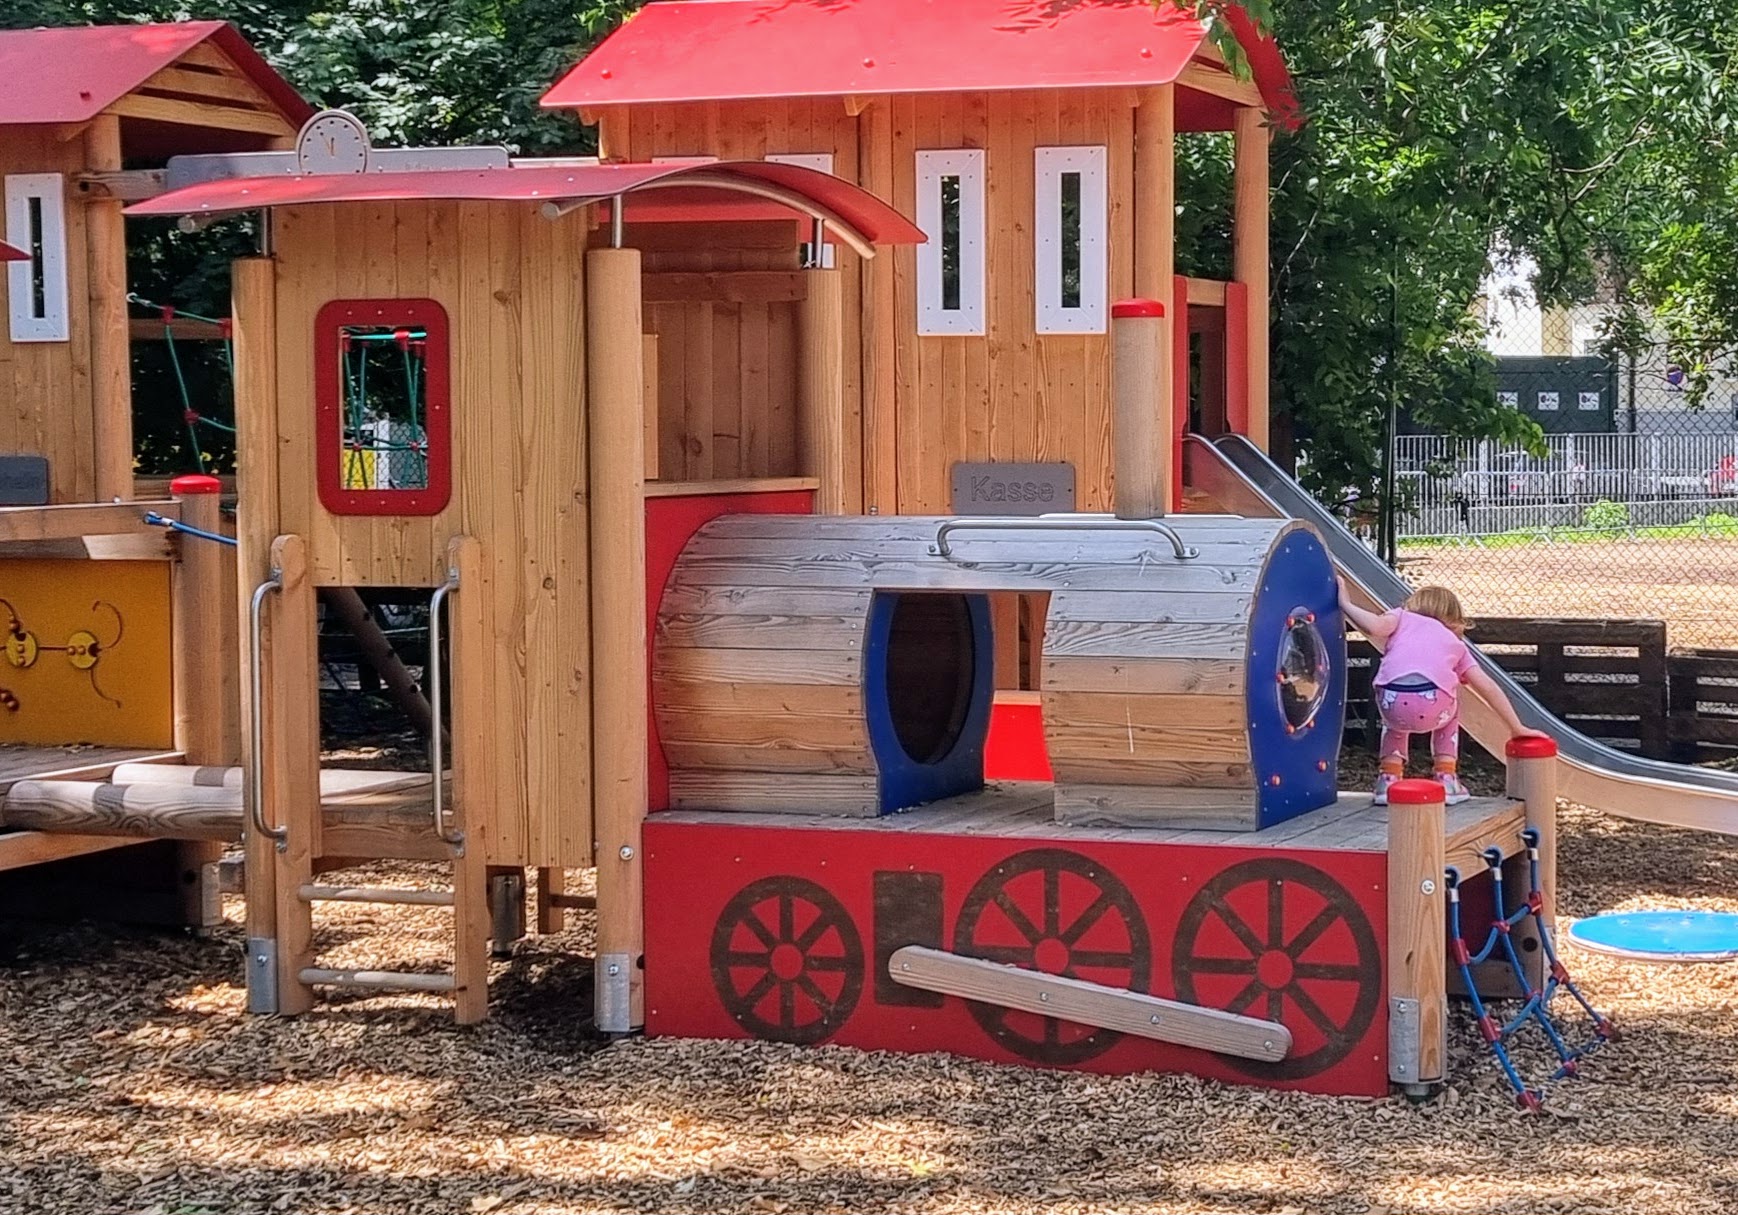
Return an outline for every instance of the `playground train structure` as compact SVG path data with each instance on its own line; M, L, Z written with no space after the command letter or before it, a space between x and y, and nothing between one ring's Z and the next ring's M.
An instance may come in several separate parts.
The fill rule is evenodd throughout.
M1267 159L1270 130L1296 121L1278 51L1234 11L1228 19L1252 71L1232 71L1198 21L1149 6L1086 2L1015 28L992 0L811 6L671 0L647 6L545 97L600 127L601 157L524 161L497 149L377 149L349 114L314 111L223 24L0 32L0 63L29 57L55 83L30 105L0 105L11 326L0 347L9 506L0 510L0 607L9 613L0 674L0 908L58 892L82 912L210 924L213 860L243 847L249 1009L295 1015L333 986L447 994L464 1022L486 1016L489 942L524 932L526 870L537 871L536 928L595 906L598 1029L835 1043L1114 1071L1156 1068L1335 1093L1426 1092L1445 1077L1449 983L1532 1002L1553 983L1554 764L1546 747L1512 752L1509 796L1445 807L1427 786L1383 809L1336 789L1346 683L1345 634L1328 550L1307 524L1240 515L1189 470L1224 433L1267 445ZM233 265L236 474L139 487L130 472L129 335L123 225L177 217L188 227L249 215L259 251ZM355 593L388 590L430 602L429 665L405 699L430 743L424 772L322 769L316 629L322 610L393 666ZM445 973L356 972L321 964L317 911L332 900L428 905L453 918L453 967ZM1178 139L1230 131L1235 149L1232 274L1222 282L1175 275L1173 162ZM1450 865L1472 901L1501 905L1507 954L1463 950L1448 934ZM440 890L347 885L323 875L375 858L438 862L451 876ZM567 874L593 866L596 898L568 893ZM736 64L765 65L748 96Z

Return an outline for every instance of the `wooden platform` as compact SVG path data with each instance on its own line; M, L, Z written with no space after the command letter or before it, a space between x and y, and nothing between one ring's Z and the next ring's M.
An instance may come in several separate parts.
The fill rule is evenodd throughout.
M176 762L180 757L178 752L135 748L88 746L53 747L0 744L0 797L17 781L50 779L81 780L103 780L120 764L132 762ZM90 835L53 835L32 831L5 831L0 827L0 871L13 869L120 847L139 842L133 839Z
M663 824L690 823L827 831L856 831L1109 842L1374 853L1387 852L1389 808L1373 806L1369 793L1342 793L1337 803L1263 831L1078 826L1054 822L1052 786L1039 783L1007 783L891 816L849 819L816 814L668 811L652 816ZM1476 798L1447 809L1447 862L1469 873L1483 869L1482 851L1495 844L1509 857L1522 850L1523 804L1506 798Z

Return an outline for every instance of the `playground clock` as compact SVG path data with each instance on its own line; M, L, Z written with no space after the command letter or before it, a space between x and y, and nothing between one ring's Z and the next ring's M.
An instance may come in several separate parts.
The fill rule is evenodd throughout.
M358 118L344 110L327 110L316 114L304 124L298 136L296 149L299 169L305 173L334 174L360 174L366 172L369 165L371 146L366 128Z

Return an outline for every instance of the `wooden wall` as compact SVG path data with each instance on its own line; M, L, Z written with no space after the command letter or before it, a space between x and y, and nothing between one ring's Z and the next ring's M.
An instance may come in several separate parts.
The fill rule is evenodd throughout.
M488 863L572 867L591 864L591 806L584 257L591 230L583 213L550 223L529 206L477 203L399 203L280 209L276 214L276 401L241 400L238 411L241 426L277 423L276 502L256 498L267 479L240 468L242 511L274 510L279 532L305 536L313 578L319 585L434 586L445 579L449 539L469 534L482 544L484 579L455 595L483 614L493 645L491 686L454 688L455 696L484 697L492 708L494 794L483 821ZM432 518L333 516L320 505L314 477L314 316L331 299L432 297L448 312L451 340L453 495L447 509Z
M980 148L987 150L987 333L980 337L919 337L915 329L915 249L889 250L866 265L842 248L838 254L847 296L859 306L847 309L847 466L863 475L847 492L847 510L887 513L948 512L951 464L958 460L1069 461L1076 466L1078 509L1107 510L1110 503L1109 343L1106 335L1037 335L1034 322L1033 155L1035 147L1101 143L1110 149L1110 298L1129 296L1134 289L1134 91L1121 89L729 102L638 107L601 114L604 155L631 161L686 154L755 159L772 152L831 152L835 171L915 216L915 152L921 149ZM749 476L802 472L772 458L779 445L749 450L741 444L733 402L706 419L695 395L664 382L663 459L689 444L686 464L661 468L661 476ZM731 362L737 347L758 349L758 332L714 308L709 326L691 305L681 323L684 336L698 322L727 383L747 382ZM660 341L660 377L677 370L674 308L647 310ZM743 428L751 427L756 403L746 391L741 396ZM691 370L706 355L690 352L681 363ZM782 435L782 411L765 415ZM782 385L768 400L783 411Z
M659 338L660 480L680 481L804 475L813 471L799 468L796 306L787 300L736 302L651 303L646 306L646 327ZM831 153L836 174L855 181L859 160L858 122L838 99L697 103L609 113L601 130L606 157L639 161L684 155L758 160L769 154ZM646 251L645 273L742 269L796 269L796 246L807 236L794 224L747 225L730 237L734 249L716 249L717 228L708 232L709 246L673 230L661 240L649 233L634 232L628 242ZM854 473L862 464L863 408L860 309L846 307L846 467ZM846 299L857 299L862 283L861 260L846 247L836 246ZM862 484L854 475L845 486L846 510L864 510Z
M0 174L57 173L66 174L66 231L70 341L12 343L4 312L0 310L0 454L34 454L49 459L51 500L57 503L97 501L93 381L86 206L80 202L71 177L84 169L85 143L81 138L62 139L59 128L0 127ZM4 279L0 277L0 299L5 296Z

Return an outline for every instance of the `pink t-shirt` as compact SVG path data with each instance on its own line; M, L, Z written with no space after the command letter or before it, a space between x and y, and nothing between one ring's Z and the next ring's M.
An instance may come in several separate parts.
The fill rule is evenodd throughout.
M1399 622L1388 640L1374 682L1381 685L1421 676L1445 691L1456 692L1464 675L1474 666L1474 660L1464 640L1436 619L1402 609L1395 612Z

